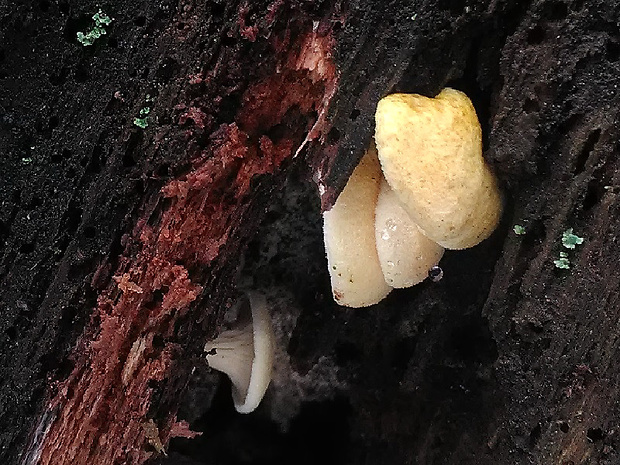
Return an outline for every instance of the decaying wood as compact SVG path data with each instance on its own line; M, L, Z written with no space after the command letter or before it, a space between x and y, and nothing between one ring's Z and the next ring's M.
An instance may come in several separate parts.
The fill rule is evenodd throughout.
M619 376L619 209L620 7L614 1L448 2L145 1L71 4L45 0L0 7L0 280L0 463L236 463L243 457L276 462L399 463L617 463ZM374 107L381 96L396 91L433 94L448 84L470 94L483 125L485 156L505 188L503 224L491 238L472 250L447 253L441 263L445 278L393 293L375 308L354 311L338 308L331 299L321 240L320 210L330 208L372 136ZM283 340L277 374L264 406L250 418L236 418L225 399L226 386L207 371L201 356L203 344L218 331L238 285L245 280L269 294ZM101 6L114 20L106 35L87 48L75 40ZM585 242L573 250L563 249L561 234L571 227ZM144 107L151 108L146 129L132 123ZM554 267L560 251L569 252L569 270ZM524 236L512 232L515 224L525 227Z

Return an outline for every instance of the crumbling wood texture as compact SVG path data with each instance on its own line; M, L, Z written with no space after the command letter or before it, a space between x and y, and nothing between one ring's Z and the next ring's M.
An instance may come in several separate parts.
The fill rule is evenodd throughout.
M503 225L490 240L470 251L445 255L443 281L396 293L374 309L352 312L334 308L323 274L292 290L304 308L288 351L294 365L307 372L321 356L332 356L346 385L345 433L333 463L489 463L618 463L619 333L620 146L619 142L620 6L614 1L385 2L217 1L69 2L44 0L0 5L0 375L0 463L138 464L161 459L171 438L196 435L176 412L206 339L215 334L229 300L241 254L289 173L300 170L314 182L323 210L331 206L372 136L374 109L379 98L393 90L431 95L448 84L471 95L484 128L486 158L498 175L506 193ZM106 35L87 48L77 42L76 33L92 26L90 18L100 7L114 19ZM586 242L570 253L570 270L555 269L563 231L572 227ZM144 130L132 123L145 106L151 109ZM295 461L295 453L283 446L278 458ZM514 223L525 226L525 236L512 233ZM311 457L316 443L298 453ZM311 264L320 270L323 256Z

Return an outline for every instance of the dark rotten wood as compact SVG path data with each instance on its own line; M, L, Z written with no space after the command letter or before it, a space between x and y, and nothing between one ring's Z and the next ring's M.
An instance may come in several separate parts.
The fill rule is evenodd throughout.
M618 432L619 210L620 7L613 0L458 2L139 1L79 2L40 0L0 5L0 463L214 463L265 462L495 464L534 463L618 463ZM443 280L396 292L371 310L343 310L332 303L321 242L320 209L330 207L372 136L374 107L381 96L396 91L432 94L449 84L471 95L483 125L486 158L498 174L506 195L504 219L494 237L472 250L445 254ZM225 383L208 372L200 355L205 341L218 331L238 284L249 283L269 294L283 346L272 391L257 414L241 418L233 413ZM107 34L86 48L75 40L99 7L115 19ZM571 269L555 269L563 231L572 227L586 242L570 253ZM140 129L132 122L147 105L151 110L148 127ZM516 223L526 227L523 237L511 232Z

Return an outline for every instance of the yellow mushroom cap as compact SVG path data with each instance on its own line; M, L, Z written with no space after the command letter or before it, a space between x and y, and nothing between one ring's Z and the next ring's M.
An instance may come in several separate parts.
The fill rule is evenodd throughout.
M498 224L501 213L501 196L495 177L482 158L481 129L472 103L464 93L447 87L434 99L415 94L393 94L382 99L377 106L375 138L379 157L385 178L400 200L413 221L423 230L426 236L448 249L462 249L474 246L489 236Z
M324 213L324 238L333 295L336 302L340 305L357 308L373 305L383 299L393 289L385 283L377 253L375 239L375 210L379 189L379 183L382 177L374 144L364 156L354 171L332 209Z
M394 288L404 288L412 286L421 282L428 276L428 271L439 262L444 252L443 247L425 236L418 226L414 223L406 212L396 195L384 179L381 186L376 209L376 245L380 263L386 282Z

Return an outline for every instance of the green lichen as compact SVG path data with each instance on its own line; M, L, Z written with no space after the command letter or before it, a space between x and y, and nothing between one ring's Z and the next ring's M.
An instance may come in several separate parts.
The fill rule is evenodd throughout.
M561 240L562 246L567 249L574 250L577 245L581 245L584 241L584 238L578 236L573 232L573 228L569 228L563 232ZM570 265L569 254L565 251L560 251L559 254L559 258L553 262L556 268L563 269L569 269Z
M139 113L139 117L134 118L133 124L137 126L143 129L144 129L148 126L149 120L150 107L145 107L141 109Z
M92 16L94 22L94 26L88 31L86 33L82 32L77 32L77 40L84 46L88 46L93 45L96 40L106 33L105 27L110 25L113 19L104 13L100 10Z
M513 228L514 233L517 235L524 235L526 234L526 230L524 226L517 224L515 224Z
M575 246L583 243L584 239L578 236L573 233L573 228L570 228L563 232L562 239L562 245L566 248L571 249L575 249Z
M553 262L556 268L563 269L569 269L570 267L570 261L566 252L560 252L559 255L559 259L555 260Z

